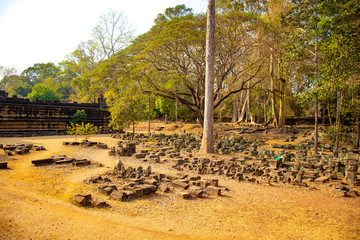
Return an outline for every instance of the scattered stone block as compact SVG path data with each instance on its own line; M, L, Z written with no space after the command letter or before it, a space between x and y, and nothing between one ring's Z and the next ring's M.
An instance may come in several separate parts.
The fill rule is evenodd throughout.
M154 179L148 179L143 181L145 182L143 183L156 186L158 185L158 181Z
M9 150L4 150L6 155L8 156L12 156L12 152Z
M329 182L330 178L330 176L321 176L323 177L316 178L314 181L314 182L319 183L325 183Z
M210 186L211 182L210 184L210 181L206 180L199 180L198 182L200 187L205 188L208 186Z
M126 194L122 191L115 190L108 196L112 199L118 201L125 201L126 199Z
M191 197L190 193L186 192L178 192L176 193L180 198L185 199L191 199Z
M103 143L97 143L97 145L96 146L101 149L107 149L108 148L107 144Z
M172 186L176 188L180 188L185 190L189 188L189 184L183 181L179 180L175 180L171 182Z
M155 193L156 191L156 187L154 185L144 184L140 184L142 185L137 185L136 184L135 189L140 189L142 190L144 195L151 194L151 193Z
M83 195L81 194L77 194L76 196L75 194L74 201L81 206L86 207L91 206L91 202L92 198L90 194Z
M347 197L348 195L349 194L345 191L338 189L332 189L330 193L335 196L340 197Z
M55 164L66 164L73 163L75 159L71 158L64 158L66 159L57 160L56 159Z
M79 160L75 160L71 163L75 166L83 166L91 164L89 163L91 162L86 159L81 159Z
M188 191L192 197L197 198L201 198L205 192L204 191L202 188L196 186L193 186L189 187Z
M35 160L30 163L34 164L36 166L40 166L52 164L55 162L53 158L46 158L48 159Z
M108 195L110 195L113 191L118 190L116 186L114 185L110 186L98 187L97 189L99 193L102 193Z
M168 185L164 184L163 184L159 186L159 190L164 193L169 193L171 191Z
M9 163L5 162L0 162L0 169L7 169L7 164Z
M359 196L359 192L355 190L351 190L347 193L351 196L355 196L353 197L358 196Z
M132 191L135 193L136 197L140 197L144 195L144 192L142 188L136 188Z
M133 155L134 157L138 159L144 158L149 154L145 153L137 153Z
M212 186L208 186L208 188L207 186L205 190L206 192L207 193L211 195L214 195L221 196L221 188Z
M95 197L92 201L92 205L95 207L102 208L110 207L111 206L107 203L106 202L106 201L99 197Z

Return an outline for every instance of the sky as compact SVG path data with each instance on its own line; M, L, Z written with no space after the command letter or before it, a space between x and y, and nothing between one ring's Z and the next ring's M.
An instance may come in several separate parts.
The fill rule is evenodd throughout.
M163 13L167 7L174 7L180 4L184 4L188 7L192 8L195 13L206 12L207 4L207 0L0 0L0 66L8 68L14 67L20 73L25 69L32 66L37 63L45 63L52 62L56 64L61 61L65 60L65 57L75 50L78 44L91 39L91 31L99 21L100 16L106 14L112 9L119 11L124 15L136 30L136 34L141 34L147 32L154 24L154 20L159 13Z

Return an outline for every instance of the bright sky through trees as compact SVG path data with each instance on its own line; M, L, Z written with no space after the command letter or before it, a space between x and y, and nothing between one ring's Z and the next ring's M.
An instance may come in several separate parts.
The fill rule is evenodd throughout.
M0 40L0 65L6 67L14 67L20 72L36 63L58 62L64 60L65 56L75 50L78 43L91 39L91 31L98 22L100 16L107 13L110 9L114 9L123 13L136 29L136 34L141 34L147 32L154 24L153 20L168 7L174 7L179 4L183 4L193 9L195 13L206 12L207 1L203 0L155 0L151 1L145 0L61 0L0 0L0 31L2 36Z

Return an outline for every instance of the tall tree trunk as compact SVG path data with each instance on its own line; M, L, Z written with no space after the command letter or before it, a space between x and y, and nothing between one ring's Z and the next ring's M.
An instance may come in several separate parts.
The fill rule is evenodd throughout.
M260 123L261 117L261 112L257 110L256 112L257 114L255 119L255 123ZM260 109L261 107L261 101L260 94L257 94L257 109Z
M213 129L214 115L213 117L214 107L214 63L215 41L214 37L215 33L215 0L208 0L207 21L206 44L206 64L205 87L205 97L204 116L204 120L203 135L201 147L199 152L204 153L213 153L215 152L214 148Z
M241 101L242 103L243 95L244 91L241 91L240 93L240 97L238 101L238 111L237 109L238 113L237 112L238 117L237 122L241 121L240 120L240 117L242 112Z
M360 143L360 122L358 118L357 125L357 136L356 145L356 149L358 149L359 151Z
M315 118L315 131L314 148L314 154L317 154L318 152L318 95L316 91L315 94L315 102L314 106ZM317 24L316 22L315 29L316 36L315 43L315 92L318 85L318 31Z
M341 121L342 102L342 93L340 89L338 92L337 104L336 119L336 135L335 146L335 150L338 150L339 148L340 137Z
M246 122L251 122L250 106L251 96L250 86L250 82L248 80L247 85L247 89L246 104Z
M315 102L314 106L315 122L315 130L314 147L314 154L318 154L318 97L316 93L315 95Z
M238 110L237 101L236 99L232 102L233 106L233 116L232 120L233 124L235 122L237 122L238 118Z
M284 128L285 126L285 86L286 82L284 78L282 76L282 63L281 56L279 56L278 59L278 77L280 81L280 101L279 106L280 104L279 117L279 126L280 128Z
M176 103L175 101L176 115L176 122L178 122L178 114L179 102L177 98L177 86L175 82L175 95Z
M151 123L151 101L150 96L149 94L148 103L148 132L150 132L150 129L151 125L150 127Z
M271 52L270 59L270 69L269 67L271 82L271 92L272 96L271 100L272 106L272 115L274 126L277 127L278 125L278 113L276 105L276 101L275 84L274 72L273 65L273 55Z
M327 102L328 117L329 121L329 125L332 126L333 122L332 124L332 118L331 113L330 109L331 111L330 105L330 101Z
M246 97L245 100L241 109L241 112L239 118L239 122L246 121L246 111L247 103L248 99Z
M133 120L132 123L133 129L133 133L132 138L134 141L135 137L135 120Z
M269 100L268 97L265 97L264 104L264 124L268 123L267 122L267 118L268 108L268 104Z

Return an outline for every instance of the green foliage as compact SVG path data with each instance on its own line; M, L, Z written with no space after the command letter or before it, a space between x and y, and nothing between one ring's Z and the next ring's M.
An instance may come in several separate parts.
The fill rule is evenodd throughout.
M148 97L142 93L137 82L131 81L125 78L119 78L116 87L112 88L107 94L108 103L110 107L109 109L111 116L110 126L117 130L127 127L138 122L146 119L147 115L147 109Z
M171 99L165 98L160 96L156 98L155 102L155 106L158 110L159 108L160 113L164 115L166 114L171 118L175 117L176 112L175 105L175 101Z
M76 112L73 116L72 119L72 123L77 124L79 124L85 122L87 118L87 114L86 114L85 110L76 110Z
M35 100L60 100L60 96L56 93L54 89L51 88L39 83L34 86L31 92L27 96L30 100L34 101Z
M71 135L79 136L83 136L86 139L88 139L91 135L100 133L102 129L101 125L100 127L95 126L91 123L87 123L86 125L83 121L81 124L70 122L70 125L67 126L67 133Z
M44 80L50 77L55 79L57 74L58 73L60 69L53 63L38 63L33 65L33 66L26 69L21 73L21 76L25 77L27 80L31 82L32 86L39 83L44 83Z
M344 126L342 127L342 131L339 132L337 131L335 126L330 126L326 128L323 136L324 140L329 140L332 144L336 142L336 137L339 136L339 138L340 142L345 143L352 143L352 145L355 141L354 138L351 134L351 128L349 127Z

